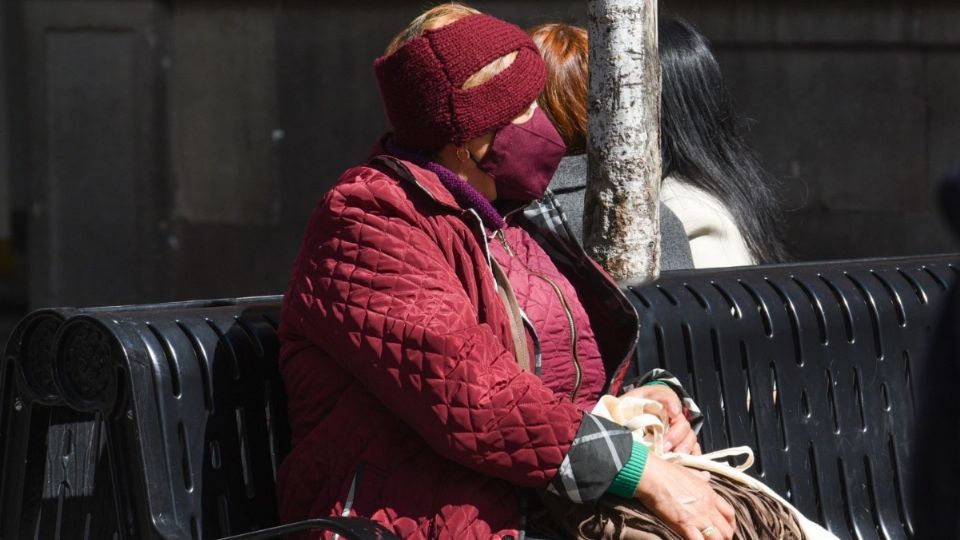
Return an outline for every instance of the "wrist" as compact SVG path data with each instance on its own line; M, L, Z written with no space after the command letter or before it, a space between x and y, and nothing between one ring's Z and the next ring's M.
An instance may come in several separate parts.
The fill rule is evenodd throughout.
M634 498L645 470L649 455L649 451L647 447L635 441L634 441L630 457L618 473L608 489L609 493L625 498Z
M662 471L662 466L666 463L654 454L650 454L645 465L644 472L636 487L633 497L642 501L657 497L657 490L662 487L657 478Z

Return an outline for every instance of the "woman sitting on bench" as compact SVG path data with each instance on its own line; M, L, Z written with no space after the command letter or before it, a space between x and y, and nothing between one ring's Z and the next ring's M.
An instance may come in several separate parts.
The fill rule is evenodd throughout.
M324 516L360 516L378 521L404 538L519 538L537 527L538 492L587 504L605 495L636 498L687 540L732 538L734 511L697 475L647 453L624 428L588 413L602 394L629 392L665 403L671 416L668 440L676 451L698 451L695 435L672 386L646 384L662 373L623 383L637 337L637 314L612 280L579 247L543 225L544 205L534 217L522 210L542 196L565 150L561 138L535 102L544 85L545 69L535 45L520 28L455 3L434 8L413 21L375 62L375 72L393 132L378 143L369 162L346 171L317 207L308 224L283 305L280 364L288 393L294 447L279 470L278 495L284 522Z

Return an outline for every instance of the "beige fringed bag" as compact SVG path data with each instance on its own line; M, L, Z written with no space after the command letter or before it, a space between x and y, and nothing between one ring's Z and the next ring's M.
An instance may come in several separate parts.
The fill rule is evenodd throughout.
M770 488L743 472L753 464L753 451L748 447L736 447L701 456L663 452L663 441L668 420L662 405L656 401L630 397L603 396L592 413L625 426L632 431L635 440L648 446L653 453L665 460L694 469L710 472L710 486L735 508L737 521L737 540L836 540L835 536L808 519ZM612 495L602 498L596 506L577 505L554 498L544 500L554 519L565 532L578 539L653 540L657 539L678 540L683 538L671 530L635 500L627 500ZM744 462L735 468L727 464L726 459L745 456Z

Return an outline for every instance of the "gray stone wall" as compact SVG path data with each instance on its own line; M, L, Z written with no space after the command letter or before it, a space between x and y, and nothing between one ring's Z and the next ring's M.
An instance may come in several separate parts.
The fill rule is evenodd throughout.
M11 140L12 136L9 92L11 73L7 50L4 46L11 37L9 26L11 21L9 4L0 3L0 351L4 347L8 336L18 319L23 315L25 296L22 283L14 278L14 271L12 257L12 211L14 206L12 180L14 169L11 162Z
M6 42L7 33L6 28L6 8L0 7L0 80L4 81L0 85L0 242L9 241L11 234L11 216L12 206L10 182L9 151L9 134L10 126L8 116L8 104L6 83L8 76L6 57L2 44Z
M26 128L13 136L31 150L28 169L15 187L26 195L16 209L30 212L29 253L32 304L92 304L282 292L307 219L320 197L346 168L363 161L373 143L387 128L370 65L392 36L421 10L423 2L279 0L13 0L23 5ZM664 0L662 13L678 12L694 21L713 41L739 107L753 121L750 136L764 163L783 183L789 241L798 259L880 256L950 250L951 245L930 201L935 179L960 154L960 26L960 4L940 1L751 1ZM585 2L566 0L474 1L477 7L526 26L547 21L585 22Z
M28 199L27 253L30 301L32 305L126 303L159 297L166 292L168 258L159 234L170 218L166 202L169 183L162 61L166 58L163 11L154 2L111 0L98 2L42 1L24 3L25 82L27 89L26 161L25 188Z

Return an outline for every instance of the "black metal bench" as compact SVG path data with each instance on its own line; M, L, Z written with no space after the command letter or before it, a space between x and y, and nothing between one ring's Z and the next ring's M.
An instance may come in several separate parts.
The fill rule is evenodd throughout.
M276 467L289 445L283 390L276 368L278 296L258 298L83 310L45 310L30 315L16 328L0 366L0 538L220 538L277 526L274 485ZM904 469L910 454L907 432L913 412L913 380L947 286L960 272L958 256L944 256L676 273L629 291L643 321L636 371L662 366L676 373L697 398L709 420L701 437L706 449L747 444L756 450L758 462L753 472L841 538L911 538L912 528ZM387 533L361 520L321 520L309 524L356 538L385 537ZM280 534L275 529L248 536L265 539Z

